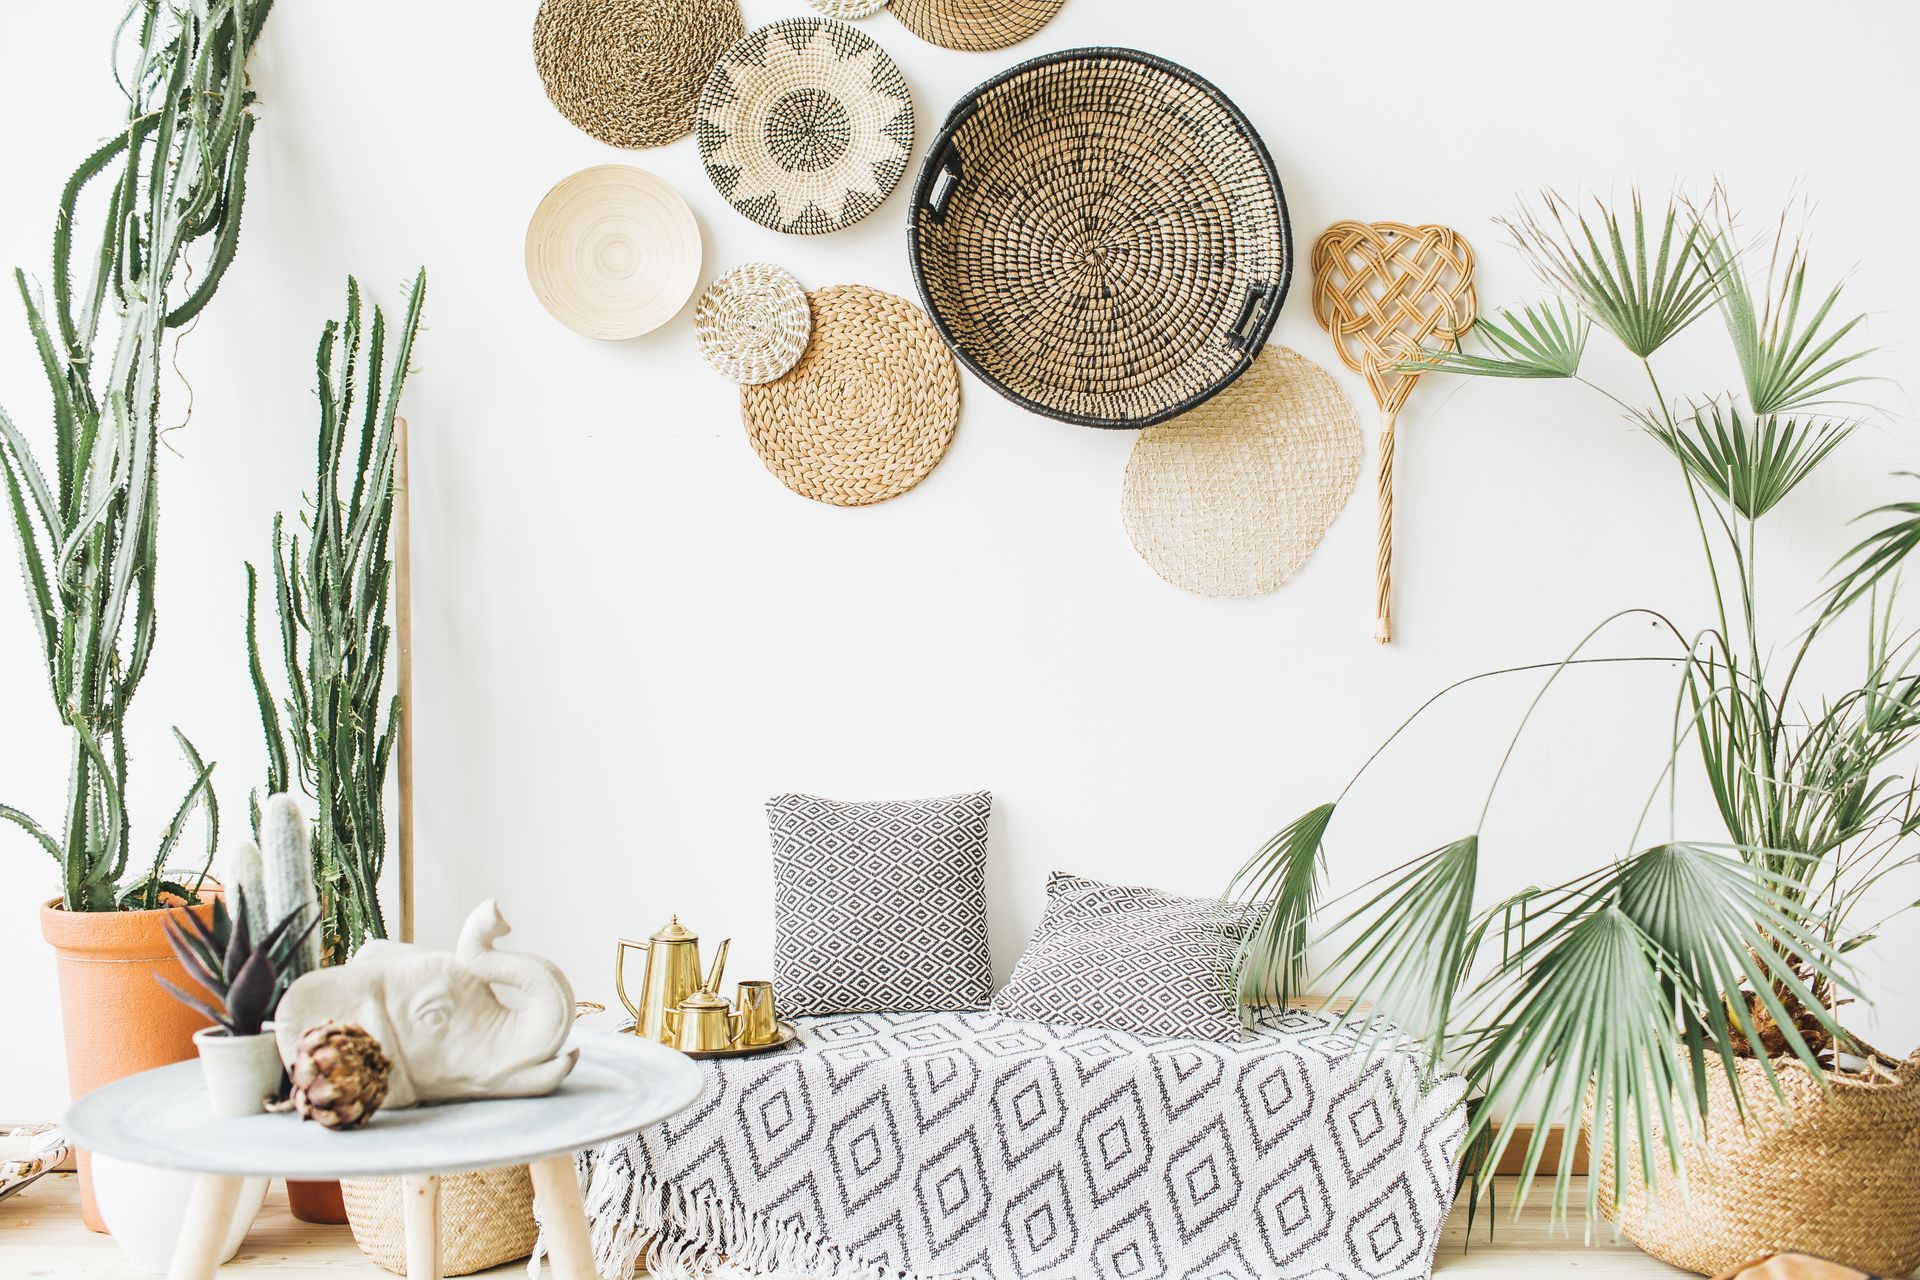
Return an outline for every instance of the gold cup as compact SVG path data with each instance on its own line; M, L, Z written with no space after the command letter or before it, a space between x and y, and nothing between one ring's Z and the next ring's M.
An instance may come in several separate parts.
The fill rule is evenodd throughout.
M736 1046L743 1047L771 1044L779 1038L773 983L763 980L747 980L737 983L736 1001L739 1023L735 1040Z

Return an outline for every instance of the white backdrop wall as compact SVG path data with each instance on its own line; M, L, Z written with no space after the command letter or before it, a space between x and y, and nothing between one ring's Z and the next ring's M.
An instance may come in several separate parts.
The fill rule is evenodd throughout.
M280 0L253 65L261 112L240 259L217 299L180 346L163 476L160 649L134 710L132 805L147 848L185 781L167 727L183 726L212 758L231 831L264 769L242 648L243 560L264 556L271 517L311 488L313 343L353 270L390 309L417 264L429 268L429 301L406 411L414 426L420 936L447 945L473 902L498 896L521 944L556 957L584 996L609 1000L613 943L679 914L712 939L732 933L737 976L769 971L772 896L760 801L783 789L874 799L991 787L997 800L989 874L995 959L1003 976L1038 914L1048 869L1209 893L1277 825L1336 791L1370 748L1429 692L1478 669L1558 657L1609 612L1646 604L1693 628L1707 623L1698 550L1671 468L1654 445L1578 386L1429 382L1401 418L1397 644L1371 643L1372 470L1303 573L1257 601L1204 601L1160 582L1130 550L1117 505L1130 437L1027 417L963 374L963 423L943 464L913 493L873 509L839 510L796 498L765 473L742 434L733 391L699 361L687 313L646 339L606 345L574 336L538 307L522 274L522 231L541 194L574 169L615 160L655 170L688 196L707 242L703 281L750 258L782 261L812 287L858 281L910 296L903 190L857 228L822 239L777 236L734 214L707 185L692 142L622 154L575 130L546 103L529 54L533 0L467 5ZM1916 463L1906 382L1920 320L1909 121L1920 115L1920 13L1896 0L1842 6L1613 4L1368 5L1071 0L1052 27L1007 54L960 54L920 44L886 14L864 22L913 84L920 151L955 97L1019 57L1083 43L1142 46L1196 68L1241 104L1275 154L1301 250L1340 217L1444 222L1471 238L1490 303L1539 295L1491 220L1535 187L1664 193L1724 178L1758 230L1797 190L1816 196L1815 259L1872 318L1890 412L1771 520L1766 604L1784 626L1847 540L1841 521L1900 491L1888 473ZM1486 833L1488 895L1570 874L1625 848L1661 757L1672 674L1647 669L1575 676L1551 701L1496 800ZM44 281L55 192L118 111L105 54L118 0L8 8L0 256ZM1529 683L1456 697L1357 789L1333 835L1333 875L1343 886L1470 828ZM10 935L0 1117L50 1116L65 1099L51 958L35 935L34 904L55 889L50 864L16 831L0 828L0 926ZM0 589L0 797L43 815L61 803L65 745L34 664L28 620L11 584ZM1868 1035L1901 1052L1920 1038L1911 926L1863 953L1882 1000L1860 1016ZM0 325L0 399L35 434L46 405L15 304ZM1670 388L1719 389L1732 375L1712 320L1661 355ZM1302 270L1274 338L1335 369L1373 434L1371 402L1312 323ZM800 0L742 0L749 26L806 11ZM1630 386L1633 371L1596 335L1594 368ZM1609 651L1654 651L1651 626L1624 624Z

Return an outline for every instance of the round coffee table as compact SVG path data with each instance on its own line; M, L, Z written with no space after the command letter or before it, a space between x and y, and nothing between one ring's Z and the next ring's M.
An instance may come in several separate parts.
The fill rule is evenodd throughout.
M558 1090L544 1097L471 1101L380 1112L362 1129L335 1133L286 1113L230 1118L209 1115L198 1061L178 1063L124 1078L85 1095L71 1106L61 1125L74 1146L124 1160L199 1174L168 1274L171 1280L206 1280L217 1268L219 1250L246 1176L317 1180L397 1176L402 1179L409 1279L439 1280L438 1175L524 1163L530 1166L545 1241L559 1280L595 1280L586 1220L572 1156L578 1150L638 1132L685 1109L701 1094L703 1075L692 1060L659 1044L612 1032L577 1029L570 1042L581 1050L579 1062Z

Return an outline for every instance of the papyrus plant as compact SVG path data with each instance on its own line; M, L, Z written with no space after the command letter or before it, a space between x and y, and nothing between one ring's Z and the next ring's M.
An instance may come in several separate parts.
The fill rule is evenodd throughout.
M240 229L253 116L244 65L272 0L201 0L179 5L140 0L128 9L115 37L115 75L128 103L121 128L82 162L59 194L53 233L50 296L42 297L22 270L14 272L28 330L49 388L51 456L35 450L15 423L0 411L0 474L5 484L5 519L18 545L28 607L55 711L69 735L69 780L64 811L51 826L4 805L0 816L21 827L59 866L62 902L69 911L157 906L164 891L192 897L187 886L162 882L162 871L195 808L207 810L207 858L218 838L209 764L174 730L194 776L188 792L160 833L149 871L125 885L134 842L127 807L127 716L156 642L157 475L163 347L168 331L190 323L214 294L233 259Z
M316 356L319 415L314 493L305 516L305 538L274 517L272 581L286 694L279 698L268 681L258 641L256 568L247 564L247 644L250 672L268 751L266 792L274 796L298 786L315 802L312 873L320 904L323 952L331 960L343 960L366 939L388 936L377 890L388 845L383 790L398 724L399 699L386 693L392 563L390 548L397 446L394 426L425 298L425 272L414 279L401 329L390 352L384 317L377 305L363 334L360 286L349 277L344 321L326 321Z
M1820 1074L1838 1055L1872 1053L1842 1028L1835 1011L1853 986L1843 955L1876 932L1855 910L1888 874L1916 865L1920 783L1897 766L1920 730L1920 687L1911 640L1896 638L1885 583L1920 539L1920 504L1884 509L1896 518L1849 554L1794 636L1768 637L1757 613L1759 524L1845 441L1856 420L1837 396L1860 382L1859 319L1837 313L1840 288L1809 292L1806 254L1783 220L1769 250L1744 246L1723 198L1650 217L1636 196L1624 213L1599 205L1584 214L1551 193L1505 222L1517 248L1558 297L1479 322L1480 351L1423 352L1408 369L1514 379L1572 379L1590 387L1659 445L1675 495L1690 505L1711 587L1705 626L1690 631L1656 614L1668 651L1614 659L1583 656L1592 633L1565 660L1472 677L1470 682L1538 670L1550 685L1572 668L1655 661L1677 668L1671 752L1649 763L1649 792L1628 798L1640 814L1618 860L1553 884L1510 891L1482 884L1479 828L1324 903L1326 837L1357 783L1385 757L1376 751L1341 795L1283 828L1241 871L1229 892L1272 907L1241 957L1247 995L1286 998L1304 989L1316 922L1334 939L1320 985L1356 999L1376 1028L1422 1041L1430 1064L1452 1063L1480 1095L1466 1141L1489 1178L1513 1131L1493 1119L1535 1103L1542 1113L1524 1162L1537 1166L1550 1124L1587 1125L1596 1138L1585 1172L1597 1174L1602 1145L1611 1142L1615 1167L1652 1185L1677 1167L1682 1134L1700 1131L1710 1072L1724 1072L1744 1108L1737 1062L1791 1056ZM1676 334L1717 311L1731 346L1728 385L1679 401L1662 388L1653 358ZM1847 688L1802 689L1804 660L1854 608L1869 614L1863 666ZM1594 325L1620 340L1646 380L1637 393L1590 383L1580 368ZM1673 798L1684 774L1710 789L1721 830L1680 832ZM1554 1209L1564 1211L1577 1144L1564 1142L1555 1172ZM1642 839L1665 811L1665 839ZM1591 1214L1601 1179L1589 1177L1586 1206ZM1631 1137L1641 1157L1630 1169L1623 1148Z

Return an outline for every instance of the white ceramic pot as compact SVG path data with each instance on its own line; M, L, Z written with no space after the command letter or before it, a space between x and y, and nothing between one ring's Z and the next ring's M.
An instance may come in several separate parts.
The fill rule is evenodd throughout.
M165 1274L189 1205L195 1175L98 1156L93 1157L95 1195L102 1218L134 1269ZM271 1028L259 1035L234 1037L216 1026L194 1033L206 1087L208 1108L215 1117L235 1117L261 1114L265 1103L277 1094L282 1067ZM270 1180L251 1177L244 1182L234 1219L222 1246L220 1262L235 1256L263 1201Z

